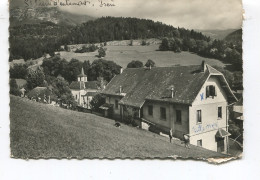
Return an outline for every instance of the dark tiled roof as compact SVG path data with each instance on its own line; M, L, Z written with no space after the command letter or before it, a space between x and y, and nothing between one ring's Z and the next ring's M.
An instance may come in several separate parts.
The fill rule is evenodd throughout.
M50 93L50 91L46 88L48 87L37 87L33 89L27 94L29 98L33 97L37 97L42 95L45 94L46 95Z
M22 88L26 86L25 85L27 84L27 81L24 79L15 79L16 83L18 87L18 88Z
M85 82L85 88L88 89L98 89L97 81L87 81L89 82Z
M124 96L119 103L131 106L141 107L146 100L154 100L171 102L175 103L192 104L202 86L210 74L210 70L221 75L221 74L213 68L208 69L204 72L201 71L201 66L177 66L173 67L157 67L150 70L143 68L129 68L124 70L122 74L115 76L107 86L102 92L104 94ZM171 88L173 85L175 94L173 98L171 98ZM121 85L121 95L119 91Z
M83 90L84 88L84 82L80 81L74 81L70 84L69 88L71 89L78 90Z
M84 95L87 96L94 96L99 93L97 92L88 92Z
M232 135L230 133L226 131L221 128L219 129L218 130L216 134L216 137L220 138L224 138L224 137Z

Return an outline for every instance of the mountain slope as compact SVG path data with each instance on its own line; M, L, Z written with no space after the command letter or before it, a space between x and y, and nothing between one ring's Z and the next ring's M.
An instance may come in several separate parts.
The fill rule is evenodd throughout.
M196 158L223 157L228 157L222 154L191 145L190 149L185 148L180 141L174 140L170 144L168 139L156 134L122 124L121 128L115 128L113 120L101 117L93 114L81 113L31 101L20 97L10 96L10 142L12 156L18 158L63 158L73 157L82 158L94 158L109 157L114 158L118 157L123 158L144 158L151 157L164 158L175 155L185 158L190 157Z
M229 34L237 30L235 29L228 29L224 30L197 30L195 31L201 32L206 36L208 36L212 38L213 39L217 39L222 40Z
M94 18L90 16L84 15L80 15L72 14L68 12L62 11L57 7L40 7L34 8L22 7L18 7L20 8L16 8L10 9L10 21L11 26L14 26L26 24L36 24L42 22L51 22L55 24L64 25L74 26L90 20L94 20Z
M242 29L238 29L240 30L237 30L227 35L225 38L226 41L231 42L235 44L240 43L242 43Z

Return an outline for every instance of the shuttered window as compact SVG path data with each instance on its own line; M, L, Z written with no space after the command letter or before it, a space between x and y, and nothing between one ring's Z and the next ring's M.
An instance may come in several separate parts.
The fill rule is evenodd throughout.
M213 97L217 96L216 90L214 85L209 85L211 86L206 86L206 98L210 97L215 98Z

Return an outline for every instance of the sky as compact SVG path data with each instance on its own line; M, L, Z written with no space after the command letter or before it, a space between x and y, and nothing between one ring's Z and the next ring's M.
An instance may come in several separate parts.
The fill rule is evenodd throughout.
M190 29L236 29L242 27L242 7L241 0L86 0L91 3L83 6L66 6L60 7L61 10L79 14L83 14L95 17L107 16L126 17L135 17L149 19L156 21L160 21L166 24L172 25L175 27L184 27ZM26 2L35 1L39 4L41 2L47 0L10 0L11 6L23 6ZM49 0L53 3L55 1L66 3L67 2L73 2L86 1L84 0ZM116 6L110 7L100 7L101 1L104 3L114 4Z

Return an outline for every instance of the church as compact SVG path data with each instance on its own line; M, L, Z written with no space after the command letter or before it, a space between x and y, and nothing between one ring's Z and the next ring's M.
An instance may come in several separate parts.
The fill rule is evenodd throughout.
M76 101L77 101L78 105L84 107L88 109L91 109L90 104L90 102L94 96L98 93L99 88L98 85L98 81L88 81L87 75L85 75L84 70L82 67L81 73L78 76L76 81L71 82L70 87L72 94Z

